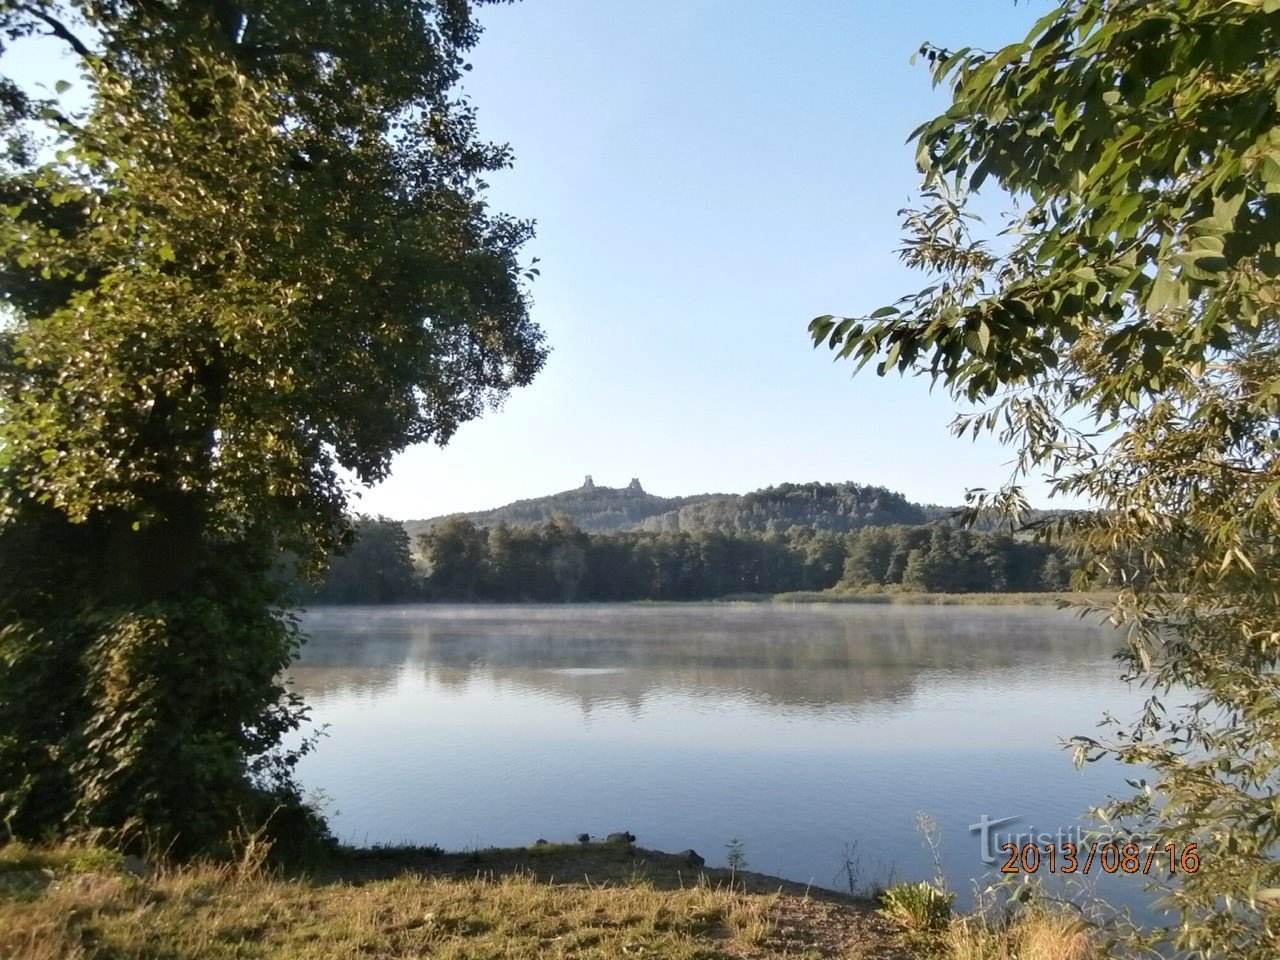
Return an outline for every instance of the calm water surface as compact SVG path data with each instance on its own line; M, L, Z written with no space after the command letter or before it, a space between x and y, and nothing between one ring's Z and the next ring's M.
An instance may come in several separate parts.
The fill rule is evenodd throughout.
M328 735L299 768L305 786L324 790L333 829L345 841L435 843L447 849L515 845L630 829L644 846L670 850L693 847L712 864L724 864L727 842L740 840L750 869L825 886L844 886L842 851L854 844L863 882L928 878L934 871L917 826L917 813L929 814L940 827L943 866L953 887L964 893L989 874L970 826L982 817L1022 817L1003 830L1050 832L1071 826L1111 792L1123 792L1126 768L1103 762L1077 772L1059 740L1077 733L1094 734L1101 715L1134 716L1143 696L1121 684L1113 660L1118 634L1064 612L1039 608L712 605L464 606L313 608L303 619L311 639L292 678ZM1132 900L1136 885L1101 876L1095 889L1111 899Z

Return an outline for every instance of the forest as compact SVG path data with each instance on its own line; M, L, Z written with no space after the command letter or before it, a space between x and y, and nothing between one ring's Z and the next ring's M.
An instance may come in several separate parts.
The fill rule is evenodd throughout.
M795 525L784 531L758 533L709 530L670 532L633 531L607 534L587 533L562 515L542 525L481 527L464 518L447 519L419 536L417 554L403 523L385 518L358 518L356 539L347 553L335 558L324 581L316 587L297 586L300 602L316 604L369 604L419 601L580 602L701 600L796 591L900 589L915 592L1020 592L1067 589L1078 565L1059 547L1000 533L956 529L947 524L873 526L846 534Z
M636 477L624 489L597 485L589 475L581 487L546 496L522 500L493 509L406 522L406 528L412 538L446 520L464 519L484 528L503 523L513 526L535 526L564 515L586 533L608 533L637 530L660 532L716 530L727 532L782 532L795 525L846 532L870 525L920 524L950 516L954 508L917 504L885 487L852 483L782 483L743 494L708 493L677 497L659 497L645 491Z

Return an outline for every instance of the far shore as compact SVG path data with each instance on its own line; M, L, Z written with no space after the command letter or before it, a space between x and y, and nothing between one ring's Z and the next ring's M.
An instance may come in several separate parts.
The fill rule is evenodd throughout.
M1074 608L1111 606L1116 598L1115 592L1099 591L1072 592L1068 591L1006 593L997 592L939 593L901 591L847 592L831 590L827 591L798 591L773 594L734 594L716 598L680 600L648 599L612 601L604 600L578 601L498 600L453 600L447 599L415 600L370 604L311 604L312 608L436 606L535 606L540 607L631 606L657 606L668 607L713 605L839 605L844 604L922 606L1028 606Z
M758 599L773 603L933 605L962 606L1045 606L1070 607L1108 605L1114 602L1116 594L1104 591L1078 592L1061 591L1010 593L991 592L957 593L935 593L900 591L854 592L823 591L819 592L797 591L764 596ZM750 602L752 598L731 598L721 602Z

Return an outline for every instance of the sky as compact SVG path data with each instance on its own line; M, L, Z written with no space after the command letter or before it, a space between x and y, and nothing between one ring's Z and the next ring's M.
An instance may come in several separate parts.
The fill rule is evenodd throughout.
M946 89L933 89L926 64L908 62L922 42L989 48L1023 38L1048 4L990 0L787 0L650 0L642 4L580 0L526 0L480 8L484 31L462 89L477 108L482 135L513 146L514 168L489 177L492 209L537 221L537 235L525 252L540 259L532 310L553 352L533 384L513 392L502 408L463 426L446 447L417 446L396 457L390 479L362 494L356 509L403 520L480 509L577 487L589 473L598 486L624 486L633 476L655 494L738 493L782 482L843 481L883 485L921 502L959 504L967 487L995 487L1009 478L1012 452L989 438L956 440L947 429L958 404L923 378L860 374L812 345L805 327L816 315L866 313L924 285L898 261L900 209L913 201L919 180L908 135L918 124L946 110ZM1039 481L1027 485L1034 503L1047 503Z
M806 324L820 314L863 315L925 285L899 262L901 208L914 202L919 181L910 131L948 107L947 90L933 88L927 64L909 62L922 42L990 49L1023 38L1050 2L1002 0L646 0L645 4L582 0L525 0L479 7L484 31L461 90L476 108L482 136L514 148L514 167L488 176L491 209L536 221L537 236L524 250L542 272L531 288L533 318L544 329L551 355L532 385L513 392L501 408L462 426L446 446L421 445L396 456L390 478L374 488L353 487L355 511L407 520L482 509L578 487L589 474L598 486L625 486L633 476L655 494L740 493L783 482L848 481L889 487L918 502L959 505L967 488L998 486L1010 477L1012 452L990 438L956 440L948 430L958 403L926 379L861 373L811 344ZM17 73L74 76L64 53L35 40L11 51ZM1047 505L1045 485L1034 478L1027 485L1033 504Z

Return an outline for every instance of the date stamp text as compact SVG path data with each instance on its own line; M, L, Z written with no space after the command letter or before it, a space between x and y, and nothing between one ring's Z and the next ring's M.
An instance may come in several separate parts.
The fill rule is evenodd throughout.
M1064 841L1043 843L1002 843L999 848L1006 858L999 872L1007 874L1034 874L1040 872L1068 874L1087 874L1094 872L1135 874L1168 873L1196 873L1200 864L1197 844L1192 843L1181 846L1175 843L1141 845L1135 842L1122 843L1093 841L1080 843Z

